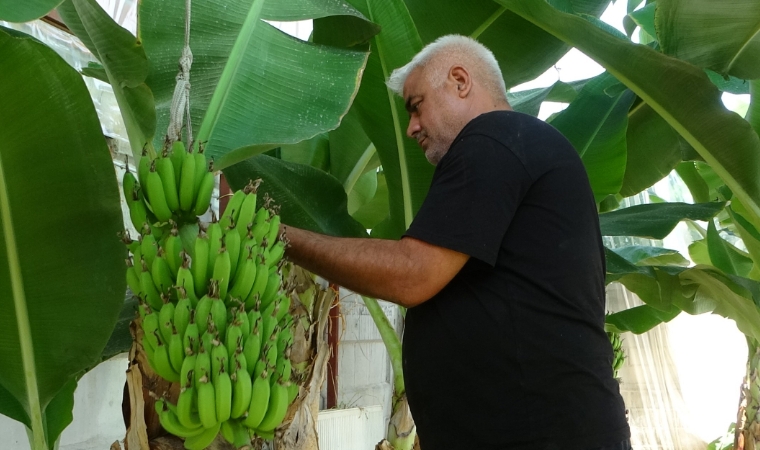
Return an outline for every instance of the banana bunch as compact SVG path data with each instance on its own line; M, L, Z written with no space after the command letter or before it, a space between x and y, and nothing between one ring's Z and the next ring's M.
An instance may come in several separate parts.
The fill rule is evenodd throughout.
M293 370L290 358L293 335L294 319L288 311L290 297L283 295L278 297L266 308L262 310L260 300L248 311L242 303L227 309L218 294L218 283L212 280L209 291L193 309L183 289L179 288L181 298L177 304L168 301L158 312L145 303L141 305L143 345L150 364L157 374L171 382L180 383L182 387L176 405L164 399L156 406L162 426L172 434L185 438L185 447L190 450L206 448L220 431L230 443L240 446L249 443L253 434L271 439L275 429L283 420L290 405L298 393L298 385L292 382Z
M129 251L126 274L128 286L139 301L143 347L150 365L159 376L182 387L176 405L163 398L155 405L163 427L172 434L185 438L185 448L204 449L220 432L229 442L239 446L249 443L253 435L271 439L298 392L290 356L293 339L294 318L290 314L291 297L283 289L283 259L287 242L283 235L279 235L280 219L277 208L271 206L271 199L265 197L257 210L257 191L260 181L252 182L232 196L224 213L207 224L199 223L198 233L182 240L180 229L208 209L209 201L205 194L192 197L190 187L181 185L185 171L173 181L179 185L179 210L169 206L169 214L162 210L155 182L146 181L147 202L141 198L141 183L125 184L125 194L147 210L135 220L137 208L130 207L131 216L141 235L133 241L126 232L122 238ZM200 154L185 153L183 147L175 145L175 153L166 154L150 163L147 176L155 178L159 161L173 162L175 154L182 154L183 162ZM202 178L214 178L209 170ZM167 227L157 234L156 227ZM169 202L166 188L163 195ZM184 191L188 199L181 200Z
M126 200L130 211L130 218L136 230L141 231L146 224L152 228L161 228L172 219L182 221L186 220L195 221L195 217L202 215L208 210L214 186L214 179L212 163L207 165L202 146L198 146L198 151L193 154L192 149L186 150L184 144L178 140L171 147L167 146L156 158L151 160L144 151L138 163L137 177L127 169L122 181Z
M613 348L614 357L613 358L613 366L612 364L614 378L619 379L618 374L619 369L621 368L626 358L626 356L622 348L622 341L621 334L613 331L608 331L607 335Z

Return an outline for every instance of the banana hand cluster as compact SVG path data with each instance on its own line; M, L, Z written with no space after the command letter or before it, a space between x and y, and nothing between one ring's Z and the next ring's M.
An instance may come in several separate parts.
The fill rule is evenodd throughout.
M180 383L181 389L176 405L164 399L156 403L156 409L163 427L172 434L185 438L185 447L190 450L206 448L220 432L226 439L237 446L248 444L254 435L271 439L298 392L290 357L294 320L290 313L291 297L283 290L282 273L286 240L279 233L280 217L268 198L256 209L258 181L235 193L222 216L206 225L202 224L192 242L182 242L178 229L187 218L184 207L203 199L199 196L183 200L182 178L179 176L179 211L170 206L167 221L171 228L166 232L156 233L154 221L149 216L142 224L137 242L123 236L130 253L127 262L127 283L140 304L139 312L143 334L142 344L149 363L158 375L173 383ZM135 179L131 190L125 184L125 193L141 191ZM158 208L154 202L149 204L153 214ZM165 154L162 160L170 162L173 157ZM149 183L147 189L155 188L155 183ZM149 201L157 197L148 194Z
M152 228L165 226L171 220L182 222L187 220L194 221L196 217L204 214L209 208L214 186L214 179L212 163L207 164L201 145L194 154L191 149L186 150L184 144L178 140L171 147L167 146L157 158L152 160L144 152L138 164L137 177L127 169L123 179L124 194L130 211L130 218L136 230L141 231L146 225Z
M613 371L614 378L619 379L618 373L624 362L626 358L626 356L622 347L622 341L621 334L616 332L607 332L607 335L613 348L614 355L612 367Z

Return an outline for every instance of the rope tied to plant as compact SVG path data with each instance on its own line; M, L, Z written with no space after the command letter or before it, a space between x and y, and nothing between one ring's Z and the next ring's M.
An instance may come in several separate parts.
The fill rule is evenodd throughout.
M193 57L190 47L191 0L186 0L185 28L184 47L179 60L179 71L176 77L176 83L170 110L170 118L167 133L168 142L173 142L181 140L181 135L184 119L184 114L187 113L187 148L192 149L192 132L190 108L190 73Z

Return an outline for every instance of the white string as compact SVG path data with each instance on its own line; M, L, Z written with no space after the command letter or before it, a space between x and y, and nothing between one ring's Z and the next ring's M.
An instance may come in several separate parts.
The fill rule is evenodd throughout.
M168 142L173 142L181 139L181 135L185 113L187 113L187 149L192 148L192 131L190 109L190 72L193 57L190 47L191 0L186 0L185 31L185 38L183 51L179 61L179 71L176 77L176 83L170 110L170 119L167 131Z

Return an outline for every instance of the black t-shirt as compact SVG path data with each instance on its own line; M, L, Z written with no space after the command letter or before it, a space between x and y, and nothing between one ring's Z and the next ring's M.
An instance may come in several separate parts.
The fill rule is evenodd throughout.
M612 349L603 327L605 306L605 263L595 203L583 164L570 143L553 127L529 115L508 111L497 111L481 115L466 125L436 168L429 194L405 235L472 256L450 283L431 299L407 311L403 348L404 374L409 402L423 450L479 449L586 449L622 441L630 436L618 384L612 376Z

